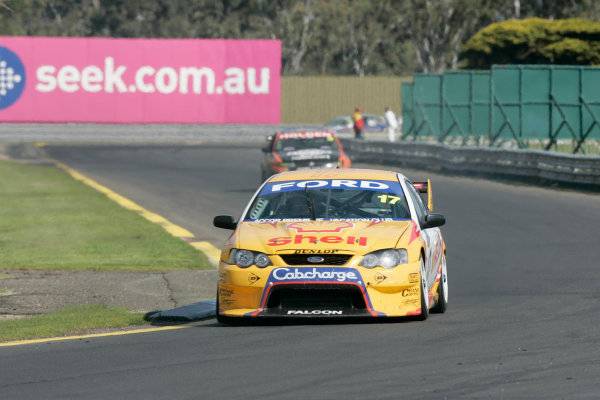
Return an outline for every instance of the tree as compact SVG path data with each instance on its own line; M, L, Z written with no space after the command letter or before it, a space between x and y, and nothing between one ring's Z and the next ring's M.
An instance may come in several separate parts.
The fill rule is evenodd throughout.
M314 12L314 5L312 0L303 0L299 1L287 0L279 0L275 1L267 0L256 0L256 9L259 18L259 22L256 27L263 27L265 30L257 29L257 34L261 34L273 39L278 39L282 40L282 73L297 73L301 71L303 60L313 37L315 13Z
M464 44L462 55L465 68L488 69L494 64L560 64L583 65L600 65L600 23L579 19L572 19L552 21L538 18L531 18L523 20L510 20L492 24L481 30Z
M597 20L599 16L600 6L596 0L498 0L495 5L497 16L495 23L500 20L515 19L522 19L535 17L552 20L579 17L593 20Z
M442 72L448 68L457 68L460 48L464 40L472 34L495 14L494 0L409 0L406 4L405 13L407 17L405 23L406 34L413 46L418 64L422 72Z
M342 60L351 67L351 71L354 75L363 76L367 74L375 56L381 45L390 39L400 21L396 17L390 1L381 0L376 2L365 0L360 1L344 0L340 5L342 10L341 19L344 29L342 33L345 39L342 43Z

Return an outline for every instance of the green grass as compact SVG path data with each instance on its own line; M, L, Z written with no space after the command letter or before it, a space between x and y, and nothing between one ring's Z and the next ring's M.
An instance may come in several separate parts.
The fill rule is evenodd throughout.
M31 165L0 161L0 269L32 269L43 270L58 269L81 270L152 270L203 269L212 268L205 255L179 239L168 234L164 229L121 207L106 197L80 182L73 180L68 174L54 167Z
M559 140L557 144L553 145L549 151L553 152L569 154L573 154L573 152L576 147L576 142L568 140ZM583 151L578 151L577 155L600 155L600 142L596 140L588 140L582 144L581 148ZM530 141L528 144L528 148L532 150L545 150L546 144L534 141Z
M124 308L118 308L101 305L84 305L70 307L46 314L16 319L0 320L0 342L64 336L81 335L94 329L111 328L121 328L148 324L144 319L144 314L130 312Z

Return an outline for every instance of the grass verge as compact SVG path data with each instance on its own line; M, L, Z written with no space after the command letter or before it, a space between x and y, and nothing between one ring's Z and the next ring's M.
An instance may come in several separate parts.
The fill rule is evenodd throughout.
M81 335L94 329L111 328L120 328L132 326L147 325L143 313L131 313L125 308L118 308L101 305L85 305L70 307L46 314L16 319L0 320L0 342L64 336Z
M202 269L212 268L205 255L181 240L170 235L159 226L130 211L124 209L106 197L80 182L73 180L68 174L54 167L31 165L0 161L0 269L30 269L45 270L58 269L81 270L147 270Z

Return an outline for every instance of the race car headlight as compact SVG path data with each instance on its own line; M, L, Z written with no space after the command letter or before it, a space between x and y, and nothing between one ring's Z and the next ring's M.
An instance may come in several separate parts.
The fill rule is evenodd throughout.
M237 264L239 267L244 268L250 267L251 265L255 265L261 268L271 265L271 261L267 255L263 253L240 249L233 249L230 254L229 260L229 264Z
M268 256L266 254L262 253L256 253L254 257L254 261L257 266L261 268L263 268L269 265L270 265L270 260Z
M245 250L234 250L234 263L243 268L246 268L254 264L254 255L251 251Z
M401 264L406 264L408 261L408 255L406 249L383 249L365 255L359 265L368 268L374 268L378 266L389 269Z

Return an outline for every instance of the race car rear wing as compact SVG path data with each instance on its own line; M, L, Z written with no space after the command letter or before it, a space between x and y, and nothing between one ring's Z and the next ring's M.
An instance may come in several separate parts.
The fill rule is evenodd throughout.
M431 184L430 179L428 179L427 182L415 182L413 183L414 187L418 190L419 193L426 193L427 195L427 206L431 213L432 211L433 213L433 202Z

